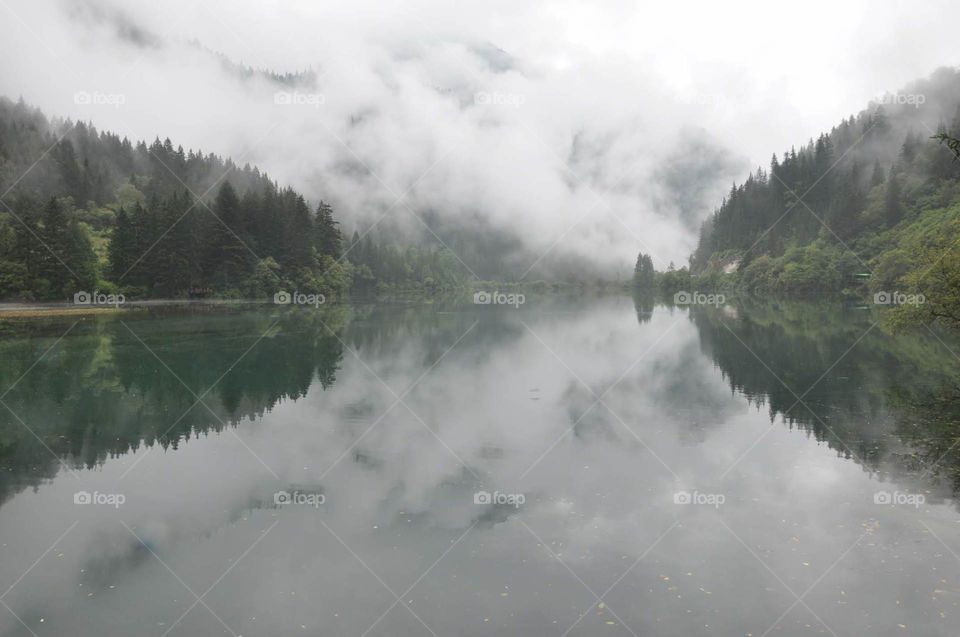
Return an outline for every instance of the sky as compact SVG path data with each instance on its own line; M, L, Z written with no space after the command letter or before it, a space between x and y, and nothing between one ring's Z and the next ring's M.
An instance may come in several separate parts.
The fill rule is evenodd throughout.
M385 237L436 242L455 236L477 236L478 251L458 247L466 269L486 245L510 246L507 260L516 273L542 275L542 268L590 269L627 276L639 251L650 253L659 269L671 261L683 264L696 243L696 230L730 187L777 152L802 143L867 106L868 101L958 61L954 30L960 19L960 4L942 1L920 2L592 2L288 1L0 0L0 94L36 105L50 115L80 119L136 139L170 138L176 143L252 163L316 201L330 200L346 231L376 229ZM314 70L316 82L283 90L261 76L243 80L223 67L214 51L237 63L281 73Z

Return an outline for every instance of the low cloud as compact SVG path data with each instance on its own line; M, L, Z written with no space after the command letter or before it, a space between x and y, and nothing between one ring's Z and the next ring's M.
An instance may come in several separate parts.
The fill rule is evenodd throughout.
M652 253L658 268L673 260L682 264L695 244L695 230L734 180L744 177L761 146L774 150L806 132L764 140L765 128L789 118L790 109L774 114L747 140L741 134L758 108L768 108L771 85L758 85L758 77L719 70L716 77L738 77L726 86L753 92L754 103L702 90L710 85L664 65L671 51L647 65L637 63L655 38L629 55L602 47L584 33L572 33L579 4L559 16L555 7L533 3L522 7L506 4L454 9L437 4L293 3L280 6L244 1L219 6L175 1L161 4L138 1L124 3L71 1L48 4L11 1L0 34L0 92L35 103L50 114L82 119L135 138L170 137L175 143L253 163L313 198L332 201L347 233L376 226L379 237L448 244L478 276L517 275L628 274L638 249ZM107 103L75 103L77 92L122 97ZM622 11L610 5L601 20L617 20ZM599 17L583 16L583 29Z

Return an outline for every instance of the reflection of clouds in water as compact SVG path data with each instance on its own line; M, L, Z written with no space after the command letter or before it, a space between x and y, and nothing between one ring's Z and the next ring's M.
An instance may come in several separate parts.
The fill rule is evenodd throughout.
M914 511L878 510L871 500L876 484L858 466L786 427L746 404L699 349L698 335L684 314L659 309L640 327L632 308L599 300L579 314L450 314L428 330L418 330L416 313L400 335L360 342L356 350L366 367L346 351L334 385L324 392L315 383L305 398L280 403L261 420L228 432L204 436L170 452L153 451L119 484L128 501L117 511L63 509L77 486L68 474L4 504L0 533L8 545L32 547L4 568L18 575L47 545L35 528L57 529L81 518L56 557L7 598L25 616L44 615L53 627L71 626L77 634L98 634L100 617L126 628L172 622L194 599L151 555L148 559L119 521L127 522L190 587L200 594L276 521L280 521L206 599L238 633L303 634L303 630L361 634L395 599L327 530L332 530L397 593L401 593L475 521L477 525L405 598L438 634L561 633L595 600L549 553L557 553L594 591L603 592L676 520L679 524L609 595L608 605L636 630L694 633L707 623L719 634L762 633L794 599L723 525L722 520L796 591L804 591L855 541L871 518L883 518L881 529L849 555L811 595L810 603L833 627L863 628L838 602L838 585L857 603L897 595L913 604L907 608L885 603L868 607L874 622L915 624L931 607L908 592L929 589L927 543L908 555L896 551L897 543L922 541ZM480 323L404 400L469 467L469 471L402 405L396 405L330 472L330 467L396 399L373 374L403 392L478 318ZM316 485L327 497L323 507L272 506L271 493L289 485ZM143 450L83 473L84 488L115 492L118 477ZM425 630L399 605L373 634L413 635ZM674 505L672 494L681 488L726 494L721 508ZM476 505L473 494L480 489L526 495L523 506ZM223 628L199 606L181 626L185 634L210 634ZM606 390L648 349L645 358L603 397L619 420L600 404L540 459L600 393ZM595 634L613 615L594 608L573 634ZM879 557L895 557L900 584L892 589ZM785 621L786 634L809 619L799 612ZM766 436L725 478L719 478L766 431ZM249 450L280 475L279 485ZM550 352L549 347L589 386L589 390ZM491 332L483 323L492 320L508 327ZM13 631L12 618L2 617L0 629ZM945 509L934 507L932 518L947 520Z
M558 322L555 317L523 316L536 336L524 330L499 348L486 342L481 357L469 337L443 359L404 400L423 421L492 488L517 489L517 484L496 484L496 480L515 481L578 419L596 398L546 349L550 347L580 378L603 391L628 369L674 319L662 314L647 330L638 330L634 321L624 313L608 310ZM350 490L365 493L365 500L381 501L376 495L400 486L402 506L414 511L436 504L431 492L452 481L456 483L470 476L449 450L445 449L403 405L398 405L356 445L360 455L380 462L372 478L384 485L363 483L362 491L352 481L369 479L353 474L370 473L347 460L329 476L336 482L338 472L351 475ZM341 413L350 409L340 402L367 401L376 396L380 406L369 411L376 418L394 399L363 366L346 363L340 374L341 382L334 392L313 395L301 406L283 406L275 415L288 423L317 418L316 413ZM635 440L604 407L596 404L577 426L578 435L557 445L546 457L568 463L582 445L606 440L606 446L622 444L638 454ZM634 392L634 383L647 384L658 365L670 366L683 340L690 340L691 330L677 327L605 399L608 403ZM360 348L359 355L378 376L388 369L391 386L405 387L416 380L426 367L418 365L400 371L396 356L382 362ZM637 418L631 425L645 430L659 425L666 416L625 410L621 417ZM352 440L345 437L338 446L325 437L323 460L330 464ZM364 431L369 424L357 422L350 428L353 439ZM529 486L542 488L536 469L529 476ZM325 465L313 456L308 461L313 470ZM583 433L591 428L602 428L600 438ZM306 465L291 458L284 466ZM530 390L536 388L539 400L530 400ZM605 326L604 335L597 335L597 322Z

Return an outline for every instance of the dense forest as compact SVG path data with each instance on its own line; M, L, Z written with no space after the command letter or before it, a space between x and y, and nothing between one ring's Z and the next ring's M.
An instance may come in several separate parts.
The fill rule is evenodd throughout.
M462 281L462 270L445 250L398 247L355 232L354 242L346 243L331 206L321 201L314 207L292 188L282 188L256 167L235 165L231 160L174 145L169 139L135 143L82 122L52 121L21 101L0 100L0 299L67 300L77 291L121 293L128 298L180 298L193 295L264 300L283 288L333 298L352 292L378 292L391 287L445 288Z
M687 267L662 273L661 281L669 288L734 289L748 293L787 297L864 296L887 290L923 294L927 304L909 311L934 318L957 314L960 273L960 258L952 251L960 235L960 162L945 140L960 136L960 71L943 69L875 104L804 145L773 156L768 169L759 168L741 184L733 186L717 210L702 225L698 246Z

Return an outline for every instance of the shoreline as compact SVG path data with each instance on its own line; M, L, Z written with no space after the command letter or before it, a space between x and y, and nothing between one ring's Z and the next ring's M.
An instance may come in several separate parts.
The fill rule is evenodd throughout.
M196 307L214 307L233 308L258 306L283 307L288 304L277 304L268 299L181 299L151 299L129 300L117 305L76 304L69 301L56 302L44 301L33 302L15 301L0 301L0 320L23 318L40 318L64 316L88 316L118 314L131 311L155 308ZM539 287L538 283L509 283L479 282L473 286L431 294L418 290L399 290L379 295L360 295L338 298L322 305L329 306L348 304L414 302L432 301L454 294L470 294L481 287L497 291L528 290L530 294L562 294L577 291L587 291L618 294L629 293L630 289L619 282L599 287L591 284L544 290L530 289Z
M160 308L182 306L235 306L259 304L266 304L262 301L242 300L225 300L154 299L150 300L129 301L118 305L82 305L65 302L54 303L46 302L29 303L25 302L0 302L0 320L15 318L36 318L66 316L83 316L117 314L142 309L154 307Z

